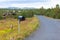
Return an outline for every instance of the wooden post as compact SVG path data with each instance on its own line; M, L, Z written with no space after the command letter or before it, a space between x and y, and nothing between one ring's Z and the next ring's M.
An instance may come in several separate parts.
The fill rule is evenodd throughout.
M18 33L20 33L20 19L18 19Z

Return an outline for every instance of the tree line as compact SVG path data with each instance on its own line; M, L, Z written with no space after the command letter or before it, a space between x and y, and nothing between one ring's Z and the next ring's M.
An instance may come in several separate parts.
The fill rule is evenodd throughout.
M51 8L45 9L42 7L41 8L36 10L35 13L35 14L39 15L43 15L54 18L59 19L60 19L60 8L58 4L57 4L55 8ZM36 13L36 11L37 11L37 12Z
M49 17L56 18L56 19L60 19L60 7L58 3L55 8L48 8L48 9L46 9L42 7L38 9L7 9L5 8L5 9L0 8L0 19L4 19L3 16L4 13L8 13L8 14L11 13L12 14L14 12L16 15L7 15L6 18L10 18L11 17L11 18L17 18L20 15L25 17L33 17L34 15L44 15ZM9 17L9 16L11 16Z

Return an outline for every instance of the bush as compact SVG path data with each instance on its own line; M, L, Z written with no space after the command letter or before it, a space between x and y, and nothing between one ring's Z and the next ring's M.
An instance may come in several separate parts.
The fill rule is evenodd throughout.
M32 11L28 10L29 11L25 10L27 11L22 11L21 15L25 17L33 17L34 15Z
M1 17L0 15L0 20L3 19L2 15Z

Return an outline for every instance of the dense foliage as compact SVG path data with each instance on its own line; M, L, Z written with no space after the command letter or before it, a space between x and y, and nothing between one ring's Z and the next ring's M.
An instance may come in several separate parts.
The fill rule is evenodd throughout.
M35 15L33 14L39 15L43 15L55 18L60 19L60 8L58 4L57 4L55 8L50 8L46 9L42 7L38 9L2 9L1 7L0 12L0 19L3 19L3 17L2 17L4 13L8 12L12 12L15 11L16 15L9 15L5 17L8 18L9 18L9 16L12 18L16 18L20 15L21 15L25 17L33 17Z
M35 14L41 15L45 15L46 16L55 18L60 19L60 9L58 3L55 8L51 8L45 9L43 7L39 9L35 10Z

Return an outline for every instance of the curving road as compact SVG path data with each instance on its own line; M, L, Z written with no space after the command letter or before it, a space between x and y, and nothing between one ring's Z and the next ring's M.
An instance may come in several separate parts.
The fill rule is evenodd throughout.
M55 19L48 18L43 16L38 16L39 21L40 19L40 24L39 28L28 37L24 40L60 40L60 21L59 21Z

